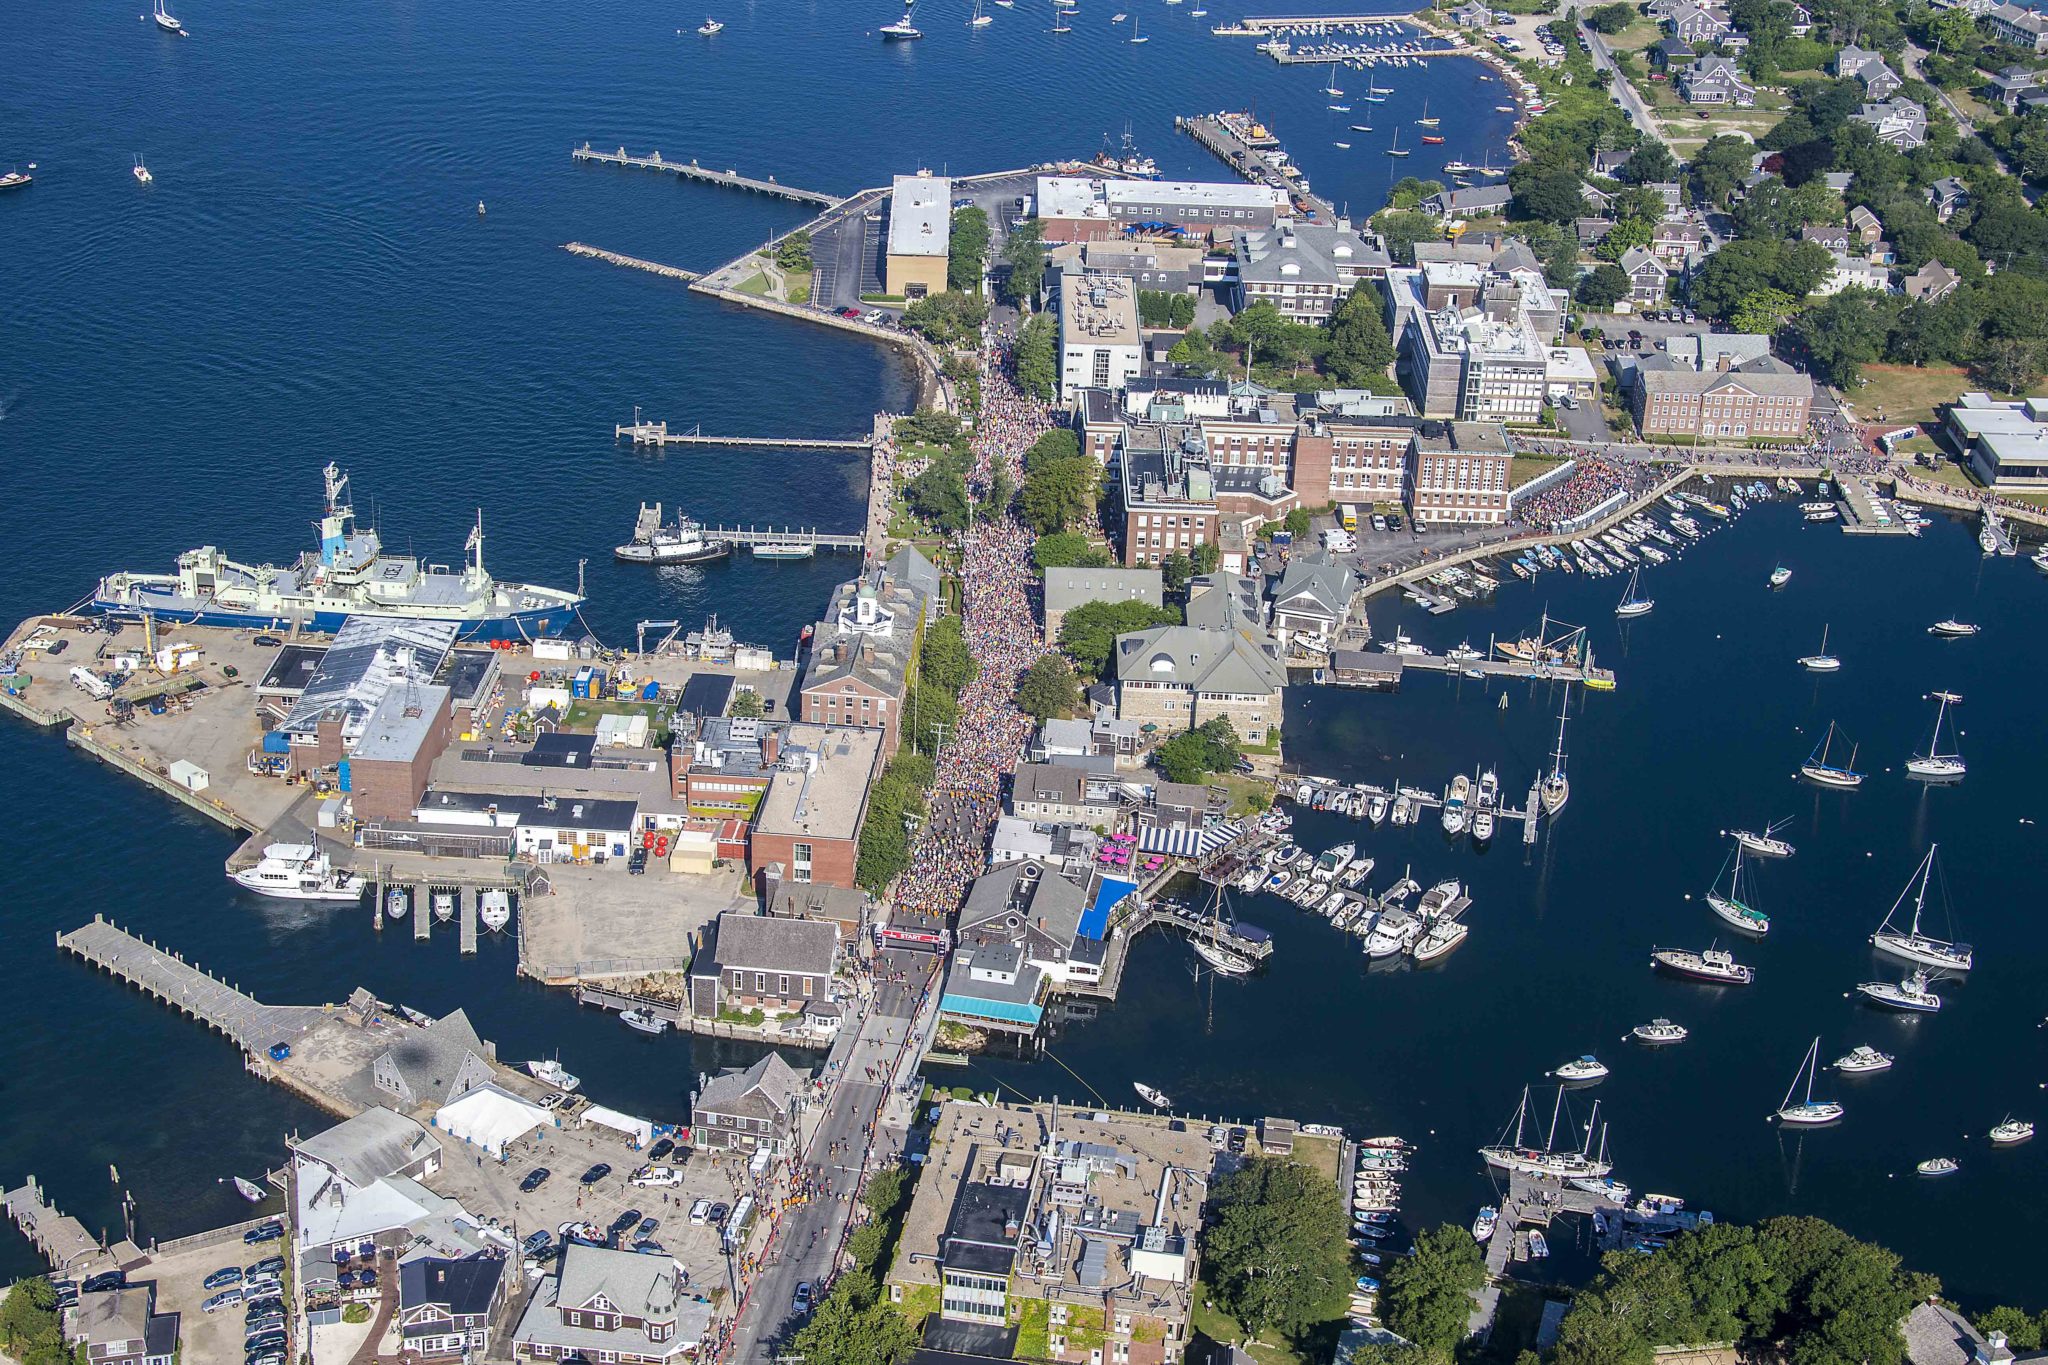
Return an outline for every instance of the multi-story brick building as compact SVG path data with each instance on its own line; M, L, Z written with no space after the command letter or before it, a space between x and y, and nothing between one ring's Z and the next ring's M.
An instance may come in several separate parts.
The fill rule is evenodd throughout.
M886 760L881 731L871 727L794 724L782 731L775 764L749 833L748 865L757 882L777 867L781 881L855 887L859 829L866 814L869 794Z
M1352 391L1316 395L1317 406L1305 414L1294 435L1294 462L1289 481L1303 505L1318 506L1330 503L1398 503L1405 500L1415 432L1421 423L1407 398L1381 397Z
M1764 353L1737 362L1726 354L1710 355L1698 366L1667 354L1645 357L1636 365L1629 393L1632 410L1643 435L1677 435L1709 440L1802 440L1807 430L1813 394L1812 379Z
M825 618L815 625L797 701L799 718L812 724L874 727L882 731L884 757L893 755L900 741L901 705L906 691L910 661L928 616L938 608L938 571L914 549L907 548L867 575L838 586Z
M1496 422L1425 423L1415 441L1414 474L1409 497L1409 513L1417 523L1499 525L1508 521L1509 473L1512 457L1503 429Z

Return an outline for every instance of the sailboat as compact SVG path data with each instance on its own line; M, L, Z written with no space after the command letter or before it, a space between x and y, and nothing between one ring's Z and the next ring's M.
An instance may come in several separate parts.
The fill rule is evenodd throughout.
M1426 97L1423 106L1423 116L1415 121L1418 126L1435 129L1441 120L1428 115L1428 101Z
M1564 765L1564 737L1568 708L1568 692L1567 703L1561 707L1559 732L1556 747L1553 752L1553 769L1542 779L1539 795L1543 813L1554 817L1569 802L1570 784Z
M1362 97L1371 103L1383 103L1391 92L1391 88L1387 89L1378 88L1373 80L1369 77L1368 92Z
M1343 97L1344 91L1335 85L1338 64L1333 61L1330 68L1329 83L1323 88L1322 93L1332 98Z
M1938 709L1932 737L1926 753L1913 756L1905 765L1909 774L1928 780L1948 781L1959 780L1965 775L1966 765L1960 755L1952 748L1945 752L1942 748L1942 723L1949 705L1961 699L1955 693L1940 690L1932 695L1938 699Z
M1769 583L1772 588L1779 588L1785 585L1792 575L1792 571L1781 564L1774 568L1769 578Z
M1817 1035L1804 1057L1791 1085L1774 1116L1783 1124L1802 1126L1815 1126L1835 1122L1843 1117L1846 1109L1838 1102L1812 1099L1812 1090L1817 1067L1818 1039ZM1805 1082L1804 1096L1799 1102L1794 1104L1792 1096L1799 1091L1802 1077Z
M1142 35L1138 32L1138 21L1134 16L1132 20L1133 28L1133 33L1128 41L1132 44L1141 44L1149 41L1149 37Z
M1853 788L1861 785L1865 775L1848 766L1835 765L1829 761L1829 752L1836 726L1831 720L1823 741L1800 768L1800 774L1819 784L1842 788ZM1853 765L1857 749L1853 744L1848 764Z
M1393 145L1385 152L1389 157L1405 158L1411 154L1408 150L1400 149L1398 145L1399 128L1394 131Z
M1930 845L1927 855L1878 928L1870 937L1871 944L1880 951L1925 966L1967 972L1973 965L1974 954L1971 945L1951 942L1922 934L1920 924L1938 845ZM1910 926L1902 933L1892 925L1909 892L1915 897Z
M132 173L139 183L148 184L153 181L153 175L146 166L141 155L137 154L135 158Z
M1827 652L1828 627L1824 625L1823 639L1818 653L1802 657L1797 661L1809 671L1820 672L1828 672L1839 671L1841 664L1840 660Z
M993 18L984 12L980 0L976 0L973 16L968 23L969 27L977 28L987 26L993 22Z
M164 31L182 36L189 36L181 22L168 11L163 0L154 0L152 17L157 27Z
M1602 1157L1596 1158L1589 1153L1593 1126L1588 1124L1586 1147L1578 1150L1554 1148L1565 1087L1560 1086L1548 1135L1542 1150L1524 1145L1523 1136L1529 1101L1529 1090L1525 1087L1513 1125L1514 1139L1479 1149L1479 1154L1488 1166L1504 1172L1520 1171L1533 1175L1570 1179L1582 1177L1595 1178L1609 1175L1613 1165Z
M1647 614L1654 608L1654 600L1636 596L1639 573L1639 566L1631 568L1630 578L1623 597L1616 609L1616 616L1622 618L1630 618Z
M1196 954L1217 973L1229 976L1248 976L1256 968L1254 963L1220 944L1198 937L1190 937L1190 943ZM1219 880L1203 922L1214 928L1222 928L1229 918L1225 900L1223 883Z
M1069 10L1057 7L1054 11L1054 24L1051 31L1056 34L1070 33L1073 29L1065 21Z
M1739 841L1724 864L1724 870L1730 870L1728 888L1725 896L1721 891L1719 873L1705 898L1711 909L1723 920L1739 931L1761 937L1769 932L1770 917L1743 898L1743 846Z
M923 35L912 23L914 3L907 6L902 18L894 23L882 26L879 31L884 41L907 41L921 39Z
M1734 838L1741 847L1759 856L1776 857L1791 857L1795 851L1794 846L1777 836L1777 832L1791 823L1791 817L1767 825L1764 832L1758 833L1743 829L1724 830L1723 834Z

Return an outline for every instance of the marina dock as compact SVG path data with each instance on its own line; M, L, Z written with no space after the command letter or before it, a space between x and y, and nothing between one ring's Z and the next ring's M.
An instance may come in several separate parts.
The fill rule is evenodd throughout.
M574 160L671 173L685 179L749 191L800 203L832 208L843 202L840 198L820 192L781 184L772 178L764 179L743 175L733 170L717 171L702 167L694 160L681 162L665 159L657 149L643 156L629 155L623 146L610 153L595 151L588 142L572 151Z
M1298 172L1290 174L1293 165L1281 155L1281 166L1267 159L1267 154L1280 152L1279 140L1270 135L1260 136L1248 115L1176 116L1176 127L1207 148L1244 180L1276 188L1310 208L1320 219L1333 220L1338 216L1332 203L1310 193Z
M1837 472L1836 481L1840 496L1836 500L1841 512L1840 525L1844 534L1861 535L1912 535L1915 529L1902 519L1892 516L1876 493L1860 478L1855 475Z
M55 938L58 946L179 1011L216 1029L248 1053L262 1053L278 1043L290 1043L328 1014L320 1007L268 1005L154 945L126 932L97 915L92 922Z
M459 943L460 953L464 955L474 955L478 952L479 922L478 911L475 896L458 898Z
M572 254L601 261L621 267L635 269L686 282L694 282L702 278L703 273L610 251L574 241L564 244L562 249Z
M862 551L865 547L865 537L860 534L823 533L805 529L748 526L744 528L719 526L706 528L703 533L707 540L722 541L735 545L754 546L798 546L839 551Z
M140 1248L125 1240L109 1248L92 1236L76 1218L64 1214L51 1204L33 1174L21 1186L5 1192L4 1203L8 1216L58 1273L83 1275L106 1269L131 1266L146 1260ZM110 1258L106 1265L96 1263L102 1256Z
M758 448L796 450L869 450L872 445L872 436L840 438L785 438L708 436L695 429L688 433L670 431L664 420L615 424L615 440L629 439L634 446L698 446L732 448Z

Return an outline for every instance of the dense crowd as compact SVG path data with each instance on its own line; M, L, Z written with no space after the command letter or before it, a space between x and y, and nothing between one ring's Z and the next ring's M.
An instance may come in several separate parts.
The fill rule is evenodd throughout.
M1033 726L1014 701L1019 678L1044 650L1029 600L1032 536L1009 512L970 528L962 537L963 633L980 670L961 694L958 718L938 756L932 817L920 830L912 851L911 868L898 883L899 904L943 915L957 908L970 881L982 870L989 832L1000 809L1001 783L1018 761ZM1011 377L1012 352L993 339L984 351L981 407L973 436L971 481L983 491L1000 468L1013 488L1021 485L1023 453L1054 424L1048 407L1018 391Z
M1577 520L1621 493L1632 499L1654 485L1655 473L1648 465L1579 454L1568 477L1521 500L1514 511L1518 519L1539 530L1549 531Z

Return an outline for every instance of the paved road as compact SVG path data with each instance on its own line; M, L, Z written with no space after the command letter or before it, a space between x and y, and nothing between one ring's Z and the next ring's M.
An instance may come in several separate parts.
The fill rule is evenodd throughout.
M1579 36L1586 44L1595 66L1611 74L1610 93L1620 97L1621 105L1639 131L1661 142L1668 142L1658 122L1641 96L1615 65L1602 37L1581 22L1578 27Z

